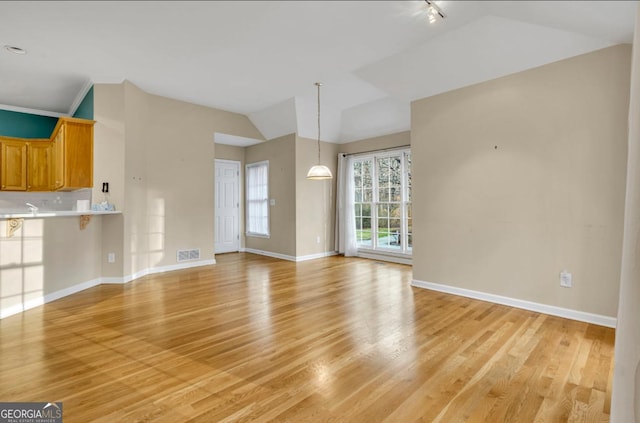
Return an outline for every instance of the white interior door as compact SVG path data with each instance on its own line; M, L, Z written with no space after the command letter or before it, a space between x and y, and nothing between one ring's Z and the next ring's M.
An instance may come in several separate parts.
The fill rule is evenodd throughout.
M240 247L239 210L239 180L240 162L221 160L215 160L215 253L222 253L239 251Z

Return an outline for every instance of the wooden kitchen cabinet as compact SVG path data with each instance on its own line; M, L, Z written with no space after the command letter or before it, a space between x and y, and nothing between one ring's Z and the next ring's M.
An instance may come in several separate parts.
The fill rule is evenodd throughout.
M18 139L4 138L0 138L0 189L7 191L25 191L27 188L27 142Z
M47 140L36 140L28 142L27 157L27 191L51 191L53 178L53 161L52 157L53 149L53 145L51 141Z
M67 191L93 187L93 129L94 121L74 118L60 117L50 139L31 139L4 137L0 137L0 190L11 191Z
M93 186L93 129L94 121L74 118L61 117L58 121L51 138L53 144L52 148L53 176L53 190L73 190L83 188L89 188Z
M52 143L47 139L35 139L29 140L17 138L0 137L0 158L1 162L0 181L0 189L6 191L51 191L53 178L52 171Z

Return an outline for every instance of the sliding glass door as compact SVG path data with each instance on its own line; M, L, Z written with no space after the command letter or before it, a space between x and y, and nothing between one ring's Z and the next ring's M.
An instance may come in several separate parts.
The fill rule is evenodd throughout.
M389 251L406 254L410 254L412 249L411 202L411 151L403 150L362 156L358 156L353 162L354 190L355 224L357 245L359 249L365 249Z

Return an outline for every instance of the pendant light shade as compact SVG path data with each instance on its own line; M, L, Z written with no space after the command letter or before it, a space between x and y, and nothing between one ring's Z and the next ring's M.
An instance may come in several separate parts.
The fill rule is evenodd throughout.
M318 134L317 144L318 154L318 164L311 167L307 175L307 179L318 180L328 179L332 179L332 174L329 168L325 166L320 163L320 87L322 84L318 82L314 83L317 87L317 102Z
M332 179L332 173L328 167L320 164L311 167L307 175L307 179L321 180L322 179Z

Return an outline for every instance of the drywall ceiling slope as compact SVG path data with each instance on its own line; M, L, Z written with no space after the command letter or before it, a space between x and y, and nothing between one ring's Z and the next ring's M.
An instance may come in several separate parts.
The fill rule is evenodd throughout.
M320 89L321 135L322 140L336 143L341 141L341 129L344 116L343 111L362 104L366 104L389 96L386 92L349 73L336 78L320 81L322 85ZM302 137L313 139L318 137L318 97L317 87L312 82L302 94L296 96L296 111L298 134Z
M358 70L357 74L374 85L397 97L411 101L539 66L613 45L613 42L569 32L494 16L485 16L463 27L413 48Z
M616 44L632 42L634 27L634 19L638 2L625 0L591 1L482 1L483 7L492 15L562 30L606 40Z
M259 111L251 113L248 116L251 121L267 140L276 138L297 132L297 122L295 98L291 98L280 103Z
M342 119L339 138L341 143L351 142L362 139L406 131L410 130L411 125L410 118L410 103L390 97L385 98L347 109L342 112Z
M341 125L341 121L342 109L335 107L322 107L321 111L320 128L320 135L318 131L317 101L310 101L302 96L296 97L296 117L298 124L298 135L305 138L313 139L317 139L319 134L321 140L334 143L339 143L339 129Z

